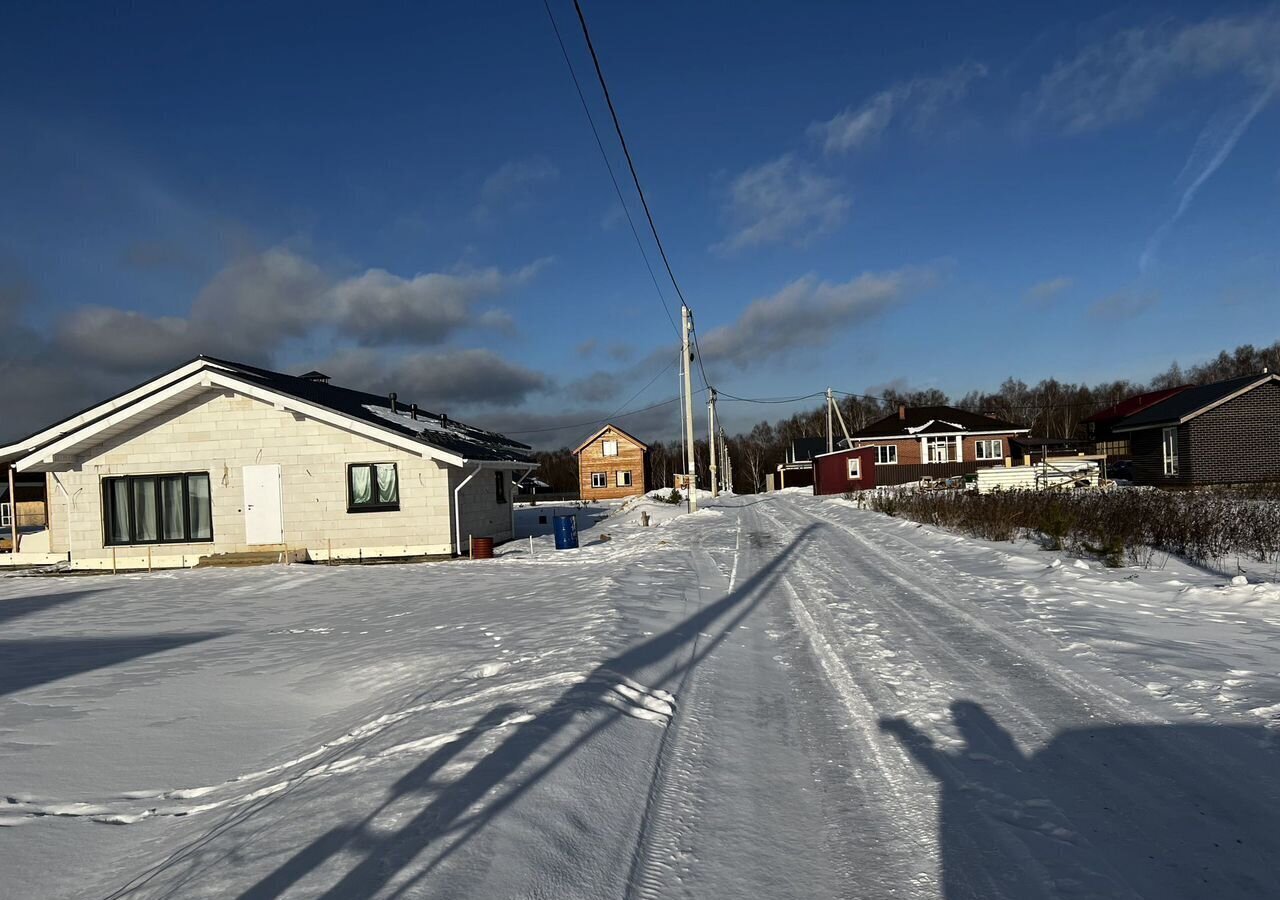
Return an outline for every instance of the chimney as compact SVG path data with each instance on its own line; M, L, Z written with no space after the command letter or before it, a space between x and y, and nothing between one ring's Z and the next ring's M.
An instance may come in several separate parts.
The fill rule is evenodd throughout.
M901 421L905 421L907 417L907 408L905 404L899 404L898 412L898 416Z
M412 403L410 409L410 411L412 420L417 421L418 417L418 407L416 403Z
M391 413L396 414L398 413L397 404L397 394L394 392L390 392L388 396Z
M449 422L447 414L441 413L440 416L440 423L442 428L449 428Z

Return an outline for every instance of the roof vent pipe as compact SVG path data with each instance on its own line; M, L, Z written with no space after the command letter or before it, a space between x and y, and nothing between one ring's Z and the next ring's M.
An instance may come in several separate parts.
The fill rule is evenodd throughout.
M417 421L418 417L418 407L416 403L412 403L410 409L410 411L412 420Z
M899 404L898 411L898 416L901 421L905 421L907 417L907 408L905 404Z
M388 396L391 414L395 415L398 411L397 406L397 394L394 392L390 392Z

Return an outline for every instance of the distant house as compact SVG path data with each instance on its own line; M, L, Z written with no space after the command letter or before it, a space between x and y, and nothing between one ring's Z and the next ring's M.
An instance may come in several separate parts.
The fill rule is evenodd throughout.
M534 469L529 446L398 401L396 395L381 396L334 386L320 372L299 377L203 356L0 450L0 460L47 481L49 551L69 559L73 568L189 566L210 555L279 555L320 560L445 555L466 552L469 535L508 539L514 534L510 486L513 473Z
M646 479L648 446L644 443L616 426L608 423L584 441L573 451L578 460L580 497L584 500L615 499L644 494L647 489Z
M876 450L872 447L836 450L830 453L820 453L814 456L812 462L814 495L833 495L876 487L877 474L875 462Z
M889 485L916 481L924 477L947 477L975 472L979 467L1001 464L1010 453L1010 442L1029 433L1028 428L993 417L946 406L909 407L900 406L897 413L885 417L850 435L853 448L875 448L876 484Z
M813 462L814 456L827 450L826 437L802 437L794 439L786 452L784 461L776 466L776 480L775 484L778 489L790 487L808 487L814 485Z
M1197 386L1187 387L1120 420L1111 427L1114 433L1128 438L1135 482L1152 485L1184 486L1280 480L1280 375L1263 373Z
M1122 420L1187 389L1188 385L1177 387L1141 393L1124 399L1083 419L1089 441L1093 442L1092 452L1114 458L1128 458L1130 451L1129 435L1116 433L1115 428Z

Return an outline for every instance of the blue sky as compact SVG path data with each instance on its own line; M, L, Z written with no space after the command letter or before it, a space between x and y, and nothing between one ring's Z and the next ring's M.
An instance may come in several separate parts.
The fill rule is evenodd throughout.
M469 420L521 433L606 416L656 376L631 409L674 394L674 335L630 234L541 3L393 6L182 4L10 4L0 16L0 309L9 324L0 346L6 389L0 397L0 437L25 432L202 351L294 371L318 366L348 385L390 391ZM1146 379L1175 358L1189 364L1241 342L1270 343L1279 336L1280 10L1265 5L937 4L586 4L586 14L664 242L695 315L712 382L741 397L899 386L993 389L1003 378ZM570 3L551 3L619 176L625 172ZM669 437L677 427L672 406L627 421L645 437ZM725 411L731 429L789 409L739 406ZM538 444L573 442L581 428L528 434Z

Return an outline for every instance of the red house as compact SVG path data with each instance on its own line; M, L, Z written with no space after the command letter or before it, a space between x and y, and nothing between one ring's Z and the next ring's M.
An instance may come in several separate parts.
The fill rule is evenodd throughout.
M831 495L872 488L876 486L876 447L864 447L860 448L838 450L830 453L818 454L813 457L814 495Z

